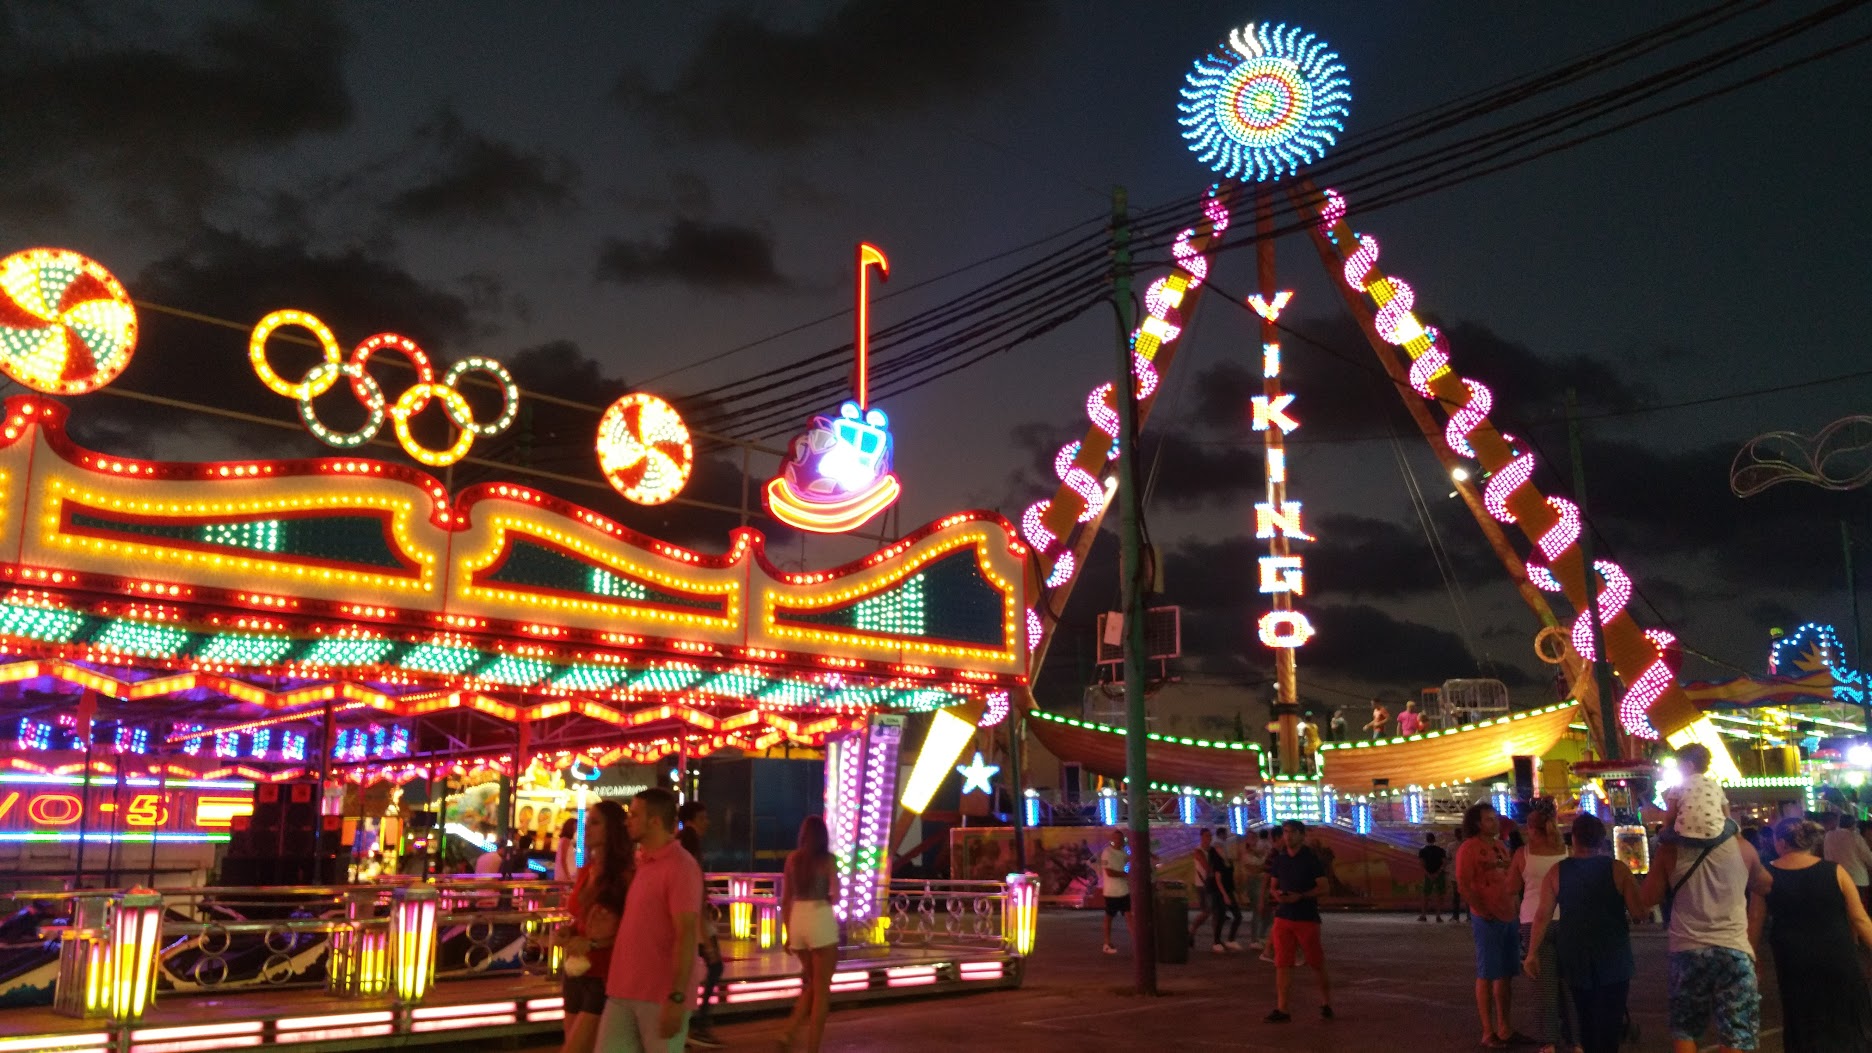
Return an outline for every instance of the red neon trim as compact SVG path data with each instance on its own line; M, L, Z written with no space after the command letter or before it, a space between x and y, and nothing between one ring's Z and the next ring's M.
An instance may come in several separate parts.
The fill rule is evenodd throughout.
M99 476L210 482L229 479L352 476L388 478L422 490L430 500L430 521L447 529L451 520L446 488L434 477L406 466L356 457L254 461L196 462L165 462L107 455L83 448L69 437L66 428L70 408L59 402L16 395L5 400L8 417L21 416L40 426L46 445L70 465ZM122 470L112 470L98 465L122 465Z

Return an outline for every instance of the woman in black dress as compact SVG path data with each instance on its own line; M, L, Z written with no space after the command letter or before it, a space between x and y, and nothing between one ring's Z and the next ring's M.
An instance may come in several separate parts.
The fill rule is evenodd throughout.
M1789 1053L1872 1053L1872 997L1853 946L1855 938L1872 949L1872 923L1843 869L1819 856L1823 832L1817 824L1798 818L1787 818L1774 826L1779 854L1751 884L1756 895L1764 897L1773 924L1770 933L1782 1005L1784 1048Z

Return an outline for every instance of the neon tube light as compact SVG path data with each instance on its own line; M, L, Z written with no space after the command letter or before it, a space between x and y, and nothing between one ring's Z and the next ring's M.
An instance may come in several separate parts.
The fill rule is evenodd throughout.
M125 843L229 843L231 835L214 833L124 832L92 831L81 835L75 832L29 831L0 831L0 843L76 843L82 841L88 844Z
M900 800L902 808L921 815L941 783L949 776L956 759L975 732L975 725L946 710L938 710L934 715L924 742Z

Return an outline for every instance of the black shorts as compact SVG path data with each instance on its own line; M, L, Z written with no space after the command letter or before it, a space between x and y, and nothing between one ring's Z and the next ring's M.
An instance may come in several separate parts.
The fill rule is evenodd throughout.
M606 982L604 977L579 976L562 978L562 991L565 1015L568 1019L576 1014L585 1013L597 1015L603 1013L606 1002Z
M1127 894L1122 896L1105 896L1105 912L1108 917L1120 914L1129 914L1131 910L1131 896Z

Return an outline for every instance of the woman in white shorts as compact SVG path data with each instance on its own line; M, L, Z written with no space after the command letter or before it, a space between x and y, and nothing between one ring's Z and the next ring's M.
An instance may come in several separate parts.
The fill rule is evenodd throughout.
M839 891L838 877L825 823L820 816L809 816L801 823L796 850L789 854L784 867L782 890L782 913L787 925L787 947L801 960L803 988L779 1041L779 1049L790 1050L802 1022L806 1025L806 1053L818 1053L822 1044L832 974L836 968L840 931L832 903Z

